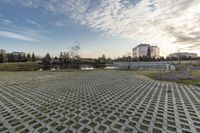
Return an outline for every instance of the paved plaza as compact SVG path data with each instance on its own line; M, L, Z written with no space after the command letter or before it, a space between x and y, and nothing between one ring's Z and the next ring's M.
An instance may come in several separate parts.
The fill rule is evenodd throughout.
M101 133L200 133L200 88L193 86L180 85L175 83L169 83L157 81L131 74L130 72L110 71L100 71L82 72L56 72L48 73L42 72L38 75L39 72L24 72L24 74L18 73L14 76L0 78L0 132L5 133L11 132L12 133L29 133L27 132L36 133Z

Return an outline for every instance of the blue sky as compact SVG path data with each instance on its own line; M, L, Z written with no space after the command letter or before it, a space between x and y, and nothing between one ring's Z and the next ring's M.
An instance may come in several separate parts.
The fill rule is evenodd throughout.
M161 50L161 55L165 56L172 52L177 52L179 48L182 51L195 52L200 53L200 20L199 16L200 12L200 2L196 0L182 0L180 1L168 0L94 0L14 0L0 0L0 47L10 52L13 51L17 51L34 52L39 55L45 55L48 51L53 55L59 55L59 51L68 51L75 40L80 42L81 49L80 53L82 57L97 57L102 55L103 53L110 57L117 57L131 52L131 49L140 43L148 43L159 46Z

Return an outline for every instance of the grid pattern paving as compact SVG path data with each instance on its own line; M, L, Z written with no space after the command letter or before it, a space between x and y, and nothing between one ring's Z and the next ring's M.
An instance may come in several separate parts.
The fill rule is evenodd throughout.
M57 73L51 77L41 79L36 76L33 78L31 74L16 79L4 80L0 80L0 132L5 133L9 132L13 133L18 132L23 133L31 132L38 133L57 133L55 132L71 133L135 133L196 133L200 132L200 89L196 87L156 81L132 75L127 72L103 71L95 71L93 72L73 72L69 75L65 73Z

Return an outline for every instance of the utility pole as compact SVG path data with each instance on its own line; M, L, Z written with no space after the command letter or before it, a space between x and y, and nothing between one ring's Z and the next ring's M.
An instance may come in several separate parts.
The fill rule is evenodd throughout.
M181 57L180 52L180 48L178 48L178 59L180 65L181 63Z

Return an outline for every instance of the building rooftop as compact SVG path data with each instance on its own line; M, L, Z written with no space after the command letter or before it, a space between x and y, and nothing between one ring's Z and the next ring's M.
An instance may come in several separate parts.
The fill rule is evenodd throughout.
M145 46L150 46L150 44L140 44L136 47Z
M149 44L140 44L133 48L134 49L135 49L139 47L145 47L143 46L148 47L151 45Z

